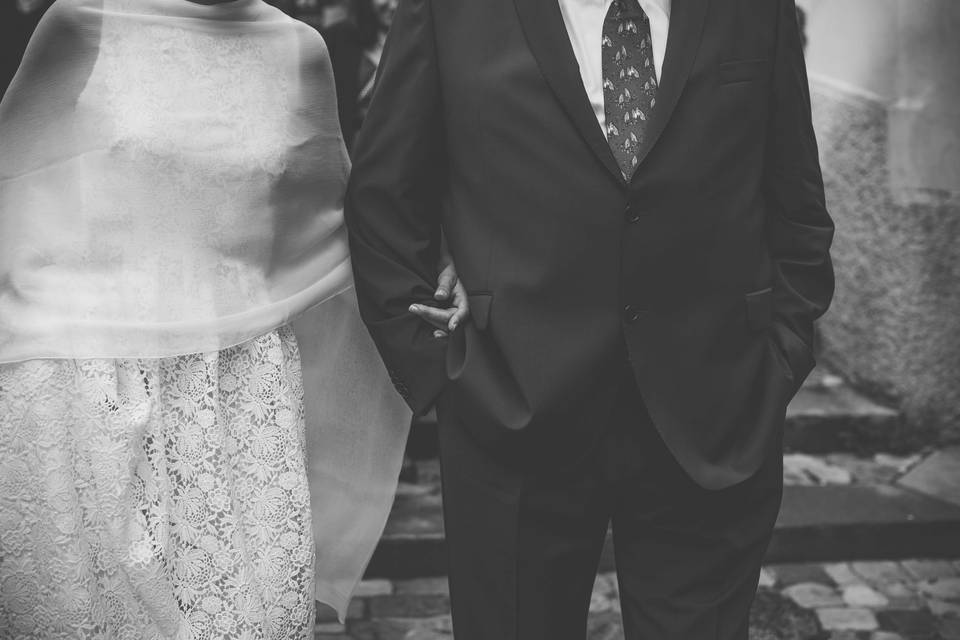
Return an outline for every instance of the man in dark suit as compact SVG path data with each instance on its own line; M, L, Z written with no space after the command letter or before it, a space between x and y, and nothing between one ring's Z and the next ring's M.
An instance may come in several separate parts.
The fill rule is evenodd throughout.
M826 210L794 0L401 0L366 123L356 143L347 214L361 311L399 390L417 413L438 405L453 617L457 640L582 640L594 574L611 521L626 638L656 640L743 639L762 558L772 532L782 495L781 436L786 406L813 366L814 320L827 309L834 287L829 251L834 226ZM470 300L472 321L445 336L409 312L411 305L430 306L442 238L446 241Z

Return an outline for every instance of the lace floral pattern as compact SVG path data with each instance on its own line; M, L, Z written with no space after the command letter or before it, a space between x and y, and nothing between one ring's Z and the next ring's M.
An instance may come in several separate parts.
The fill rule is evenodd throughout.
M217 640L288 639L308 637L313 617L313 545L304 452L303 399L299 356L292 330L286 327L221 352L148 360L38 360L0 366L0 638Z

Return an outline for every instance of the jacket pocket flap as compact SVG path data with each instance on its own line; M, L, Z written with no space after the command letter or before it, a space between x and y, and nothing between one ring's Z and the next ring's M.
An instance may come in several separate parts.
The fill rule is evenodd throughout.
M762 78L769 74L772 67L772 62L768 59L755 59L753 60L743 60L726 62L719 65L719 76L721 84L729 84L749 81Z
M748 328L755 331L760 331L769 327L772 323L773 311L773 290L771 286L745 295L747 311L747 320Z

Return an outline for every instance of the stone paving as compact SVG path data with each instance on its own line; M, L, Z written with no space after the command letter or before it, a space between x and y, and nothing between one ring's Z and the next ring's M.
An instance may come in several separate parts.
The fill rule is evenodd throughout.
M823 455L812 455L800 453L789 453L784 455L784 481L786 485L816 486L860 484L881 485L894 484L916 467L921 466L930 455L928 452L902 456L881 453L870 456L861 456L844 453L835 453Z
M750 640L960 640L960 560L916 559L912 560L766 566L762 573L752 616ZM400 581L374 580L363 582L350 608L346 625L340 624L330 609L320 607L314 640L452 640L447 583L444 577ZM590 607L591 613L586 640L623 640L616 581L612 574L598 575Z

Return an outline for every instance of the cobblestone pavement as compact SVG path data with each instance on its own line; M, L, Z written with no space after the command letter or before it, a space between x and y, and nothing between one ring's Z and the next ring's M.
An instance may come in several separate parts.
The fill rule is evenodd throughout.
M887 561L822 564L775 565L763 569L752 617L751 640L960 640L960 560L918 559L899 562ZM346 625L339 624L331 610L320 608L314 640L452 640L448 592L445 577L402 581L371 580L363 583L350 608ZM603 574L597 577L593 595L587 640L622 640L616 582L613 574Z
M931 451L904 456L898 456L882 453L871 456L859 456L852 454L837 453L824 455L812 455L800 453L789 453L784 455L784 483L789 486L814 486L859 484L872 485L890 485L895 483L911 470L919 466L935 452Z

